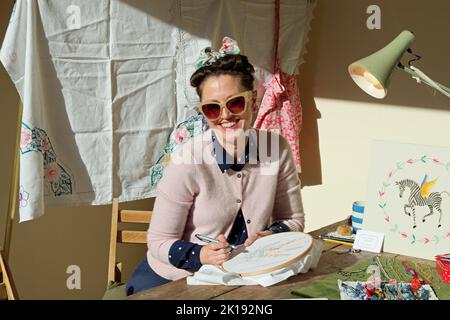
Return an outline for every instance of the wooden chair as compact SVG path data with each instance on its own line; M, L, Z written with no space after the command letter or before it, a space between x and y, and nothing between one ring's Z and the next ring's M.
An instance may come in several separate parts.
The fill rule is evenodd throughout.
M17 214L19 197L19 157L20 135L22 125L21 120L22 119L23 107L22 103L19 103L16 134L15 151L15 156L12 169L10 189L9 197L8 212L6 223L3 246L0 250L0 300L15 300L19 298L17 292L12 276L8 261L11 246L12 230L15 218Z
M17 297L17 293L14 285L13 280L10 276L10 271L7 263L3 256L5 256L4 255L3 251L0 251L0 300L15 300Z
M111 289L122 292L124 296L111 294L105 294L104 299L125 298L125 292L124 285L122 282L122 262L117 261L117 243L142 244L147 244L147 231L140 231L132 230L121 225L121 223L132 224L149 224L152 215L152 211L132 210L119 209L119 202L118 198L113 198L112 211L111 230L110 241L109 258L108 267L108 284L107 293Z

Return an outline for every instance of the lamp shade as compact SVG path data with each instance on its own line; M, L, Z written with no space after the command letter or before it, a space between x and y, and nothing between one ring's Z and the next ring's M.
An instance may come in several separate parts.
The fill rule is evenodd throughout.
M402 56L414 39L414 35L409 31L402 31L395 39L383 48L369 56L352 63L348 68L351 77L358 86L368 94L376 98L380 99L386 96L391 74L393 70L397 65Z

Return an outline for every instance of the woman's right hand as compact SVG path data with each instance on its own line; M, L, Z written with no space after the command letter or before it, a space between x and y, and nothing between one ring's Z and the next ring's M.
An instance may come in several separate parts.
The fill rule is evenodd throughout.
M220 265L229 259L230 255L230 250L228 247L228 243L224 235L222 234L217 237L217 239L220 242L216 244L210 244L203 246L200 252L200 261L203 265L205 264Z

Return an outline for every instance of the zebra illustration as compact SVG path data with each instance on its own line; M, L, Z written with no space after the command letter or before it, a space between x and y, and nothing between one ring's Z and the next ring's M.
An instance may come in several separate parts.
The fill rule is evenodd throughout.
M416 228L415 206L429 206L430 212L423 216L422 222L425 222L425 218L433 214L434 213L433 209L436 209L439 213L439 218L438 227L441 227L441 222L442 214L441 205L442 199L441 195L444 193L450 196L450 195L447 191L439 192L433 192L428 194L428 192L424 192L424 183L422 183L422 186L410 179L403 179L394 183L399 187L399 197L402 198L404 192L407 187L410 189L410 195L408 199L408 204L404 204L404 213L409 216L412 216L407 210L407 208L411 208L412 213L413 221L413 228Z

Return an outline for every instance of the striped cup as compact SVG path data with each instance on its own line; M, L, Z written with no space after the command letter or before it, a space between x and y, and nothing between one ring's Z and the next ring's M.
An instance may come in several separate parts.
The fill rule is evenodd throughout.
M355 233L362 228L363 218L364 214L365 202L363 201L356 201L353 203L352 210L352 225L353 233Z

